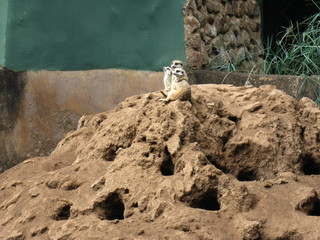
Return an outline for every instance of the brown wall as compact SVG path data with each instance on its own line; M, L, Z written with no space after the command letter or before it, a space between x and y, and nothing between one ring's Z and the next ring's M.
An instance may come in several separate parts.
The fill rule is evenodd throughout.
M162 73L145 71L136 71L126 70L111 69L107 70L77 71L64 72L58 71L49 71L14 73L5 70L1 70L1 87L0 97L1 101L0 132L0 172L18 163L27 158L35 156L48 155L67 132L74 129L77 125L78 119L84 114L92 114L109 110L113 108L127 97L134 95L158 90L162 89ZM7 85L6 89L2 87Z

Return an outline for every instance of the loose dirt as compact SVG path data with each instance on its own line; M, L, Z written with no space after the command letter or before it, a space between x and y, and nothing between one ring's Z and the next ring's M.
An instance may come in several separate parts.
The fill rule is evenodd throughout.
M163 96L158 92L130 97L111 111L80 118L78 130L69 132L50 156L30 159L0 174L0 239L8 240L33 239L84 239L104 239L125 240L134 239L209 240L232 239L255 240L275 239L279 240L320 239L320 111L311 100L304 98L298 101L272 86L252 87L236 87L229 85L193 85L191 101L176 101L166 104L158 100Z

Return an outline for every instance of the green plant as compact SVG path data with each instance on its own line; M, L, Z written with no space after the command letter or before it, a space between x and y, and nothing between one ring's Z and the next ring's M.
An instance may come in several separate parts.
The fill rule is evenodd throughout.
M248 62L251 63L254 67L255 63L253 59L252 53L248 52L246 52L243 54L236 56L234 54L232 50L229 50L223 49L220 53L211 60L210 67L211 70L216 69L214 70L233 72L243 72L243 70L240 70L244 63L244 62ZM249 71L244 71L247 72Z
M299 75L303 74L308 76L315 75L320 75L320 12L308 18L304 22L298 23L294 26L293 24L282 33L282 37L278 40L274 42L273 39L268 39L267 46L264 50L265 56L264 70L266 74L293 75Z
M302 22L294 25L293 24L282 33L280 40L274 42L273 39L268 39L267 46L264 50L265 57L264 66L264 70L266 74L293 75L297 75L303 77L303 80L300 86L296 97L300 97L303 90L309 87L313 92L315 96L317 105L320 106L320 79L309 76L320 75L320 11L319 12L311 16ZM292 85L296 83L297 80L294 80ZM318 8L320 10L320 8L314 3Z
M299 87L296 97L300 97L305 88L311 89L315 96L317 105L320 106L320 79L309 76L320 75L320 8L317 4L313 2L318 8L319 12L311 16L300 23L293 24L283 32L278 34L281 36L276 42L271 37L264 48L258 44L264 52L264 70L265 74L292 75L296 75L300 76L304 79ZM215 69L223 71L236 72L240 72L241 67L245 62L249 62L253 67L255 63L253 54L248 52L235 57L233 51L222 48L219 54L211 61L211 69ZM293 80L292 85L296 84L298 80ZM253 70L254 66L251 70L250 75ZM221 45L224 46L223 42Z

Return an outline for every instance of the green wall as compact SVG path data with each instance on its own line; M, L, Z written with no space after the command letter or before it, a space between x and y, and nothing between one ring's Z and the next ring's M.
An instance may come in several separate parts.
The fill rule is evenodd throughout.
M4 66L5 64L5 53L6 35L7 19L8 1L9 0L0 0L0 65Z
M185 0L97 0L93 1L85 0L9 0L6 54L6 67L13 70L38 70L42 69L51 70L77 70L109 68L121 68L147 70L161 70L162 65L168 65L172 59L180 59L185 60L184 33L182 10Z

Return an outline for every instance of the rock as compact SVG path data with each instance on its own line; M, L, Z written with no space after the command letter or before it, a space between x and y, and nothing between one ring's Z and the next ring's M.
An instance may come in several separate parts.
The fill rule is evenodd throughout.
M212 0L208 1L207 0L206 6L207 4L208 12L210 13L215 12L213 13L217 13L219 12L223 9L223 5L218 1Z
M193 16L188 16L184 18L184 20L185 30L187 34L191 34L195 32L195 30L199 29L200 27L200 22Z
M252 221L241 218L239 219L237 219L236 224L237 225L242 236L241 240L256 240L260 239L261 235L260 229L262 226L261 222L259 221Z
M80 129L70 132L60 142L50 156L33 159L27 163L22 163L0 174L0 239L191 239L315 239L319 228L320 202L318 196L320 177L316 170L320 167L318 160L320 143L316 138L320 126L319 109L313 107L308 100L298 101L272 86L252 87L236 87L229 85L193 85L191 101L176 101L165 104L158 100L163 96L158 92L133 96L120 103L114 110L86 117Z
M205 27L205 32L207 36L214 37L217 35L217 30L215 26L215 25L206 24ZM210 37L209 39L211 39Z
M234 45L235 47L236 42L236 38L234 33L231 30L227 32L224 36L224 42L226 49L231 49Z
M187 49L187 63L189 67L196 69L201 69L201 68L203 61L203 54L202 56L201 52L191 49Z
M232 8L233 12L236 17L241 17L245 15L247 10L246 9L247 5L246 7L246 2L242 1L232 1Z
M260 12L259 14L259 6L256 0L248 0L246 6L247 4L247 15L250 16L259 16Z
M186 42L186 46L190 46L190 48L191 48L198 51L201 50L202 44L203 44L199 33L196 33L192 35L185 40L187 40Z
M241 38L242 38L245 45L246 46L248 46L250 43L251 39L250 35L246 30L242 30L240 34Z
M221 52L220 48L223 44L224 48L223 51L228 50L228 51L237 52L239 47L248 49L248 53L252 56L252 60L248 61L236 62L236 58L230 62L237 65L240 70L251 71L252 67L256 64L256 71L263 71L262 67L263 61L261 51L254 51L261 45L260 34L260 26L259 7L255 0L219 1L215 0L203 1L198 1L188 0L184 9L185 23L186 57L193 60L187 61L192 69L211 68L212 59L216 57L218 53L211 50L216 49ZM214 44L217 37L220 39L225 39L223 43ZM200 39L196 36L192 36L200 33ZM197 53L189 49L198 51ZM201 39L201 43L197 42Z

